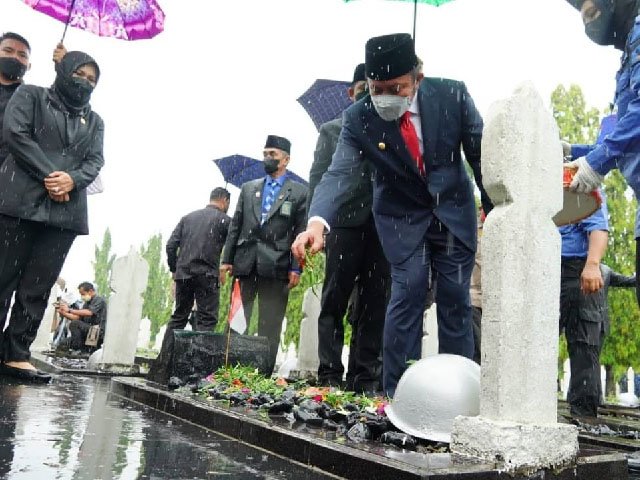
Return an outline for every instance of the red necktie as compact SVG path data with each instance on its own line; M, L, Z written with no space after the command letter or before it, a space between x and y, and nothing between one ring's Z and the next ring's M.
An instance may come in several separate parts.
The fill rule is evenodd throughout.
M423 159L420 150L419 140L414 126L410 119L411 113L408 111L402 115L400 122L400 131L409 152L412 158L416 163L418 170L422 176L426 175Z

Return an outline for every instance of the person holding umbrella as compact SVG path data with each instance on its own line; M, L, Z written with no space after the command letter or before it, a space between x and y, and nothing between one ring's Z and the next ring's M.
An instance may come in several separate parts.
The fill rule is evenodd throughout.
M438 78L424 78L420 72L412 38L409 34L398 33L368 39L365 49L365 60L370 96L352 106L345 112L339 142L330 167L315 190L310 209L307 230L298 236L291 249L298 260L305 258L307 247L312 255L324 246L324 233L334 225L338 210L348 197L356 181L351 172L359 168L362 161L368 160L374 169L373 213L382 248L391 266L391 297L387 308L383 341L383 389L391 397L409 361L420 359L423 319L430 276L434 280L439 332L439 351L473 358L474 350L469 289L476 248L476 209L472 185L466 173L461 156L462 148L473 171L485 212L489 213L493 206L482 185L480 151L483 122L463 82Z
M577 170L570 188L579 192L589 192L598 188L607 173L614 168L619 169L634 192L636 199L640 199L640 67L640 20L638 16L640 8L640 0L565 0L580 12L587 37L596 44L603 46L611 46L623 52L620 68L616 76L615 104L617 108L617 123L611 133L605 137L601 143L591 146L585 154L583 145L574 145L566 148L565 154L570 154L575 160L569 164ZM635 227L636 247L636 271L640 265L640 210L639 208ZM637 299L640 305L640 281L636 286Z
M46 306L49 293L61 270L75 237L88 233L86 188L97 176L104 163L103 152L104 121L90 107L91 95L99 79L100 71L95 60L84 52L68 52L56 67L56 78L51 88L24 85L16 91L7 105L3 125L3 134L9 153L0 170L0 309L0 374L36 382L49 382L50 376L35 369L30 362L29 348L35 337ZM4 328L11 298L15 291L15 299L8 328Z
M367 162L362 162L359 169L352 172L353 177L358 179L357 185L352 189L349 200L341 206L335 223L326 238L326 265L318 327L318 353L319 359L318 382L325 385L341 385L344 368L341 357L344 341L343 321L352 292L355 299L350 319L353 330L350 349L346 388L350 390L375 392L381 390L382 363L381 358L382 336L390 279L389 265L382 251L371 212L372 196L371 170ZM331 163L342 127L342 117L321 125L309 178L310 182L309 205L313 196L313 192ZM367 94L364 62L355 68L351 86L348 91L352 102L364 98Z

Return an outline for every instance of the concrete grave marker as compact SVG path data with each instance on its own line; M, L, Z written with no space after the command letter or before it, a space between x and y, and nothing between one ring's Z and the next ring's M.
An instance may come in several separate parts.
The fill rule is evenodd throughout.
M300 335L298 349L298 358L296 375L301 378L315 378L319 367L318 346L318 319L321 307L320 298L321 292L321 288L316 285L316 293L310 287L305 292L302 305L303 315L304 315L300 325Z
M167 329L167 325L166 324L161 327L159 331L156 335L153 347L153 351L154 350L159 352L161 349L163 340Z
M575 463L578 447L576 427L557 423L557 388L558 320L560 285L560 236L551 218L562 208L562 153L557 126L550 112L545 109L542 99L531 84L524 84L510 97L492 105L486 120L482 143L482 169L484 185L496 206L484 224L482 247L483 268L482 273L483 296L481 401L479 417L459 417L454 421L451 448L454 453L502 462L506 470L536 470L549 467L558 467Z
M37 332L36 338L30 348L31 352L40 352L49 350L51 348L52 332L52 328L54 317L56 313L53 304L57 299L58 297L62 296L63 292L58 283L55 282L51 290L44 315Z
M433 355L437 355L439 350L438 329L437 317L436 312L437 308L435 303L423 313L423 326L422 349L421 358L425 358Z
M147 285L149 267L146 261L132 248L127 255L116 259L113 265L111 280L111 288L113 292L109 299L107 319L102 359L100 365L103 369L115 371L132 367L134 363L139 328L142 316L143 294Z
M151 326L151 321L147 318L143 318L140 323L140 327L138 332L137 343L137 348L144 349L148 349L150 344Z

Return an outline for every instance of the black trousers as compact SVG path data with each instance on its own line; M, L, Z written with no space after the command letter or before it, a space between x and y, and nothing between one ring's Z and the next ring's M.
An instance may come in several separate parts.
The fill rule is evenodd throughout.
M0 358L5 361L28 361L30 357L29 348L35 338L46 307L51 289L59 275L67 255L77 234L73 232L11 217L0 215ZM8 327L3 332L12 296L15 291L15 299Z
M352 312L349 319L352 326L352 339L350 348L349 369L347 373L347 388L358 391L367 390L380 390L382 367L382 341L386 309L391 283L389 266L381 247L373 220L371 218L364 226L356 228L333 228L327 236L325 244L326 258L326 268L318 326L319 343L318 348L319 361L318 380L322 383L340 383L344 370L341 359L344 342L343 319L353 292Z
M92 351L100 347L103 342L103 333L101 330L99 337L97 346L95 347L85 345L86 338L92 325L81 320L74 320L69 323L69 330L71 335L70 342L70 348L75 350Z
M601 371L599 363L599 358L601 346L594 345L590 345L584 342L568 342L568 348L570 360L571 375L567 400L570 406L570 414L580 416L597 417L598 407L602 393L601 382Z
M289 295L288 280L261 277L255 272L248 276L238 277L240 281L240 287L244 313L248 325L250 321L256 296L258 297L258 335L268 338L270 356L269 371L272 372L274 367L279 345L283 319L285 315Z
M574 415L596 417L602 391L601 382L599 357L604 337L604 320L606 304L603 290L589 295L583 294L580 289L580 276L585 264L585 259L567 259L563 258L561 272L560 325L560 329L564 331L567 340L571 369L571 375L567 400L570 406L570 412Z
M219 294L218 279L215 277L202 275L186 279L176 280L176 295L175 299L176 303L175 310L168 325L167 330L184 329L189 321L192 312L194 300L197 306L197 321L195 325L192 324L194 330L203 331L212 331L215 327L217 323L219 300Z

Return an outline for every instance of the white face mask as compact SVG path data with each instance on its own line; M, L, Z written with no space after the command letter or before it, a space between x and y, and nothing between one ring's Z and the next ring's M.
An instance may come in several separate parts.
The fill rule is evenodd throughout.
M404 113L408 111L413 98L395 95L377 95L371 97L372 102L379 116L386 121L391 121L398 120Z

